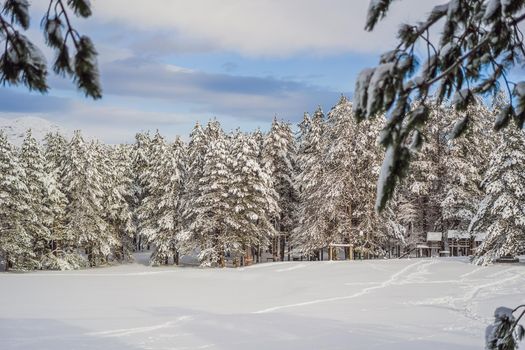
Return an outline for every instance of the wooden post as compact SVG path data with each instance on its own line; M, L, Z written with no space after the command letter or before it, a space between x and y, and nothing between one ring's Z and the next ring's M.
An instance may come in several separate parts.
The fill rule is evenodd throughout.
M332 248L334 247L330 246L329 247L329 261L332 261L332 255L333 253Z

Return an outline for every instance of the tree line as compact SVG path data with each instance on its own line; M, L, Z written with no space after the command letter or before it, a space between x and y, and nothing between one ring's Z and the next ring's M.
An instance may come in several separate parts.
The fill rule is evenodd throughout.
M274 119L268 132L224 132L216 119L203 126L197 123L185 143L179 137L170 143L160 134L138 133L133 144L106 145L96 141L86 141L78 130L69 141L61 134L48 134L40 146L29 130L20 148L10 145L4 133L0 134L0 256L8 270L67 269L102 265L112 261L130 261L134 251L152 248L151 265L177 264L182 255L197 256L203 266L224 266L227 256L240 266L248 256L259 262L265 252L277 261L299 255L316 259L329 244L351 244L356 255L362 258L387 256L394 251L408 251L421 241L427 231L461 230L487 233L487 238L474 255L476 262L484 264L504 255L518 253L525 248L524 136L522 130L510 130L503 136L493 132L490 125L500 105L488 107L480 100L461 113L443 105L433 104L422 134L426 141L422 150L416 142L407 146L413 157L409 174L395 191L394 198L379 215L374 209L375 187L384 158L375 140L385 121L380 118L356 122L349 99L343 98L325 115L319 107L312 115L306 114L294 132L292 124ZM448 137L458 128L456 120L468 118L471 126L461 138Z

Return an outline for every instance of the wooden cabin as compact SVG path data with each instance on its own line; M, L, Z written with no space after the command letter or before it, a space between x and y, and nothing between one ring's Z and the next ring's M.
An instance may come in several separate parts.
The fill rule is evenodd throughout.
M468 256L471 252L472 243L471 242L471 235L468 231L456 230L447 230L447 239L448 247L451 256Z
M416 257L429 257L430 255L430 247L425 243L420 243L415 246Z
M442 232L427 232L426 243L428 247L428 256L438 256L441 254L439 253L443 251L443 236Z

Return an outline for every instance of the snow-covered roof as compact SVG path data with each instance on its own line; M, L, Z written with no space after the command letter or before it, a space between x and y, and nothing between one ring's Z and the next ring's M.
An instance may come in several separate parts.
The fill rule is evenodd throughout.
M485 231L481 232L479 232L475 233L474 240L477 242L481 242L485 240L487 235L487 232Z
M428 245L424 244L417 244L416 247L418 249L428 249L429 247Z
M427 232L427 241L442 241L442 232Z
M448 230L447 235L448 238L451 239L470 239L470 234L468 231L456 230Z

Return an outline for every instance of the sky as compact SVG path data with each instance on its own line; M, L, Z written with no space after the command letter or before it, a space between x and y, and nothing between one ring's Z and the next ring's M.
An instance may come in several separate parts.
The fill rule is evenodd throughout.
M84 97L69 79L49 73L50 92L45 95L29 92L23 87L0 87L0 118L35 116L44 118L68 130L81 129L86 136L98 138L107 143L132 142L137 131L158 130L168 138L187 137L196 122L204 123L216 117L227 132L239 128L245 131L268 128L274 117L296 124L306 112L312 112L320 105L326 113L337 102L341 94L351 96L355 78L360 70L377 64L379 54L396 46L395 34L400 23L414 23L440 2L432 0L403 0L395 2L386 19L370 34L363 29L369 0L91 0L94 15L87 19L74 18L74 25L80 33L90 36L96 45L104 98L94 101ZM44 44L39 24L48 0L33 0L31 6L32 24L26 35L40 47L50 63L54 55Z

